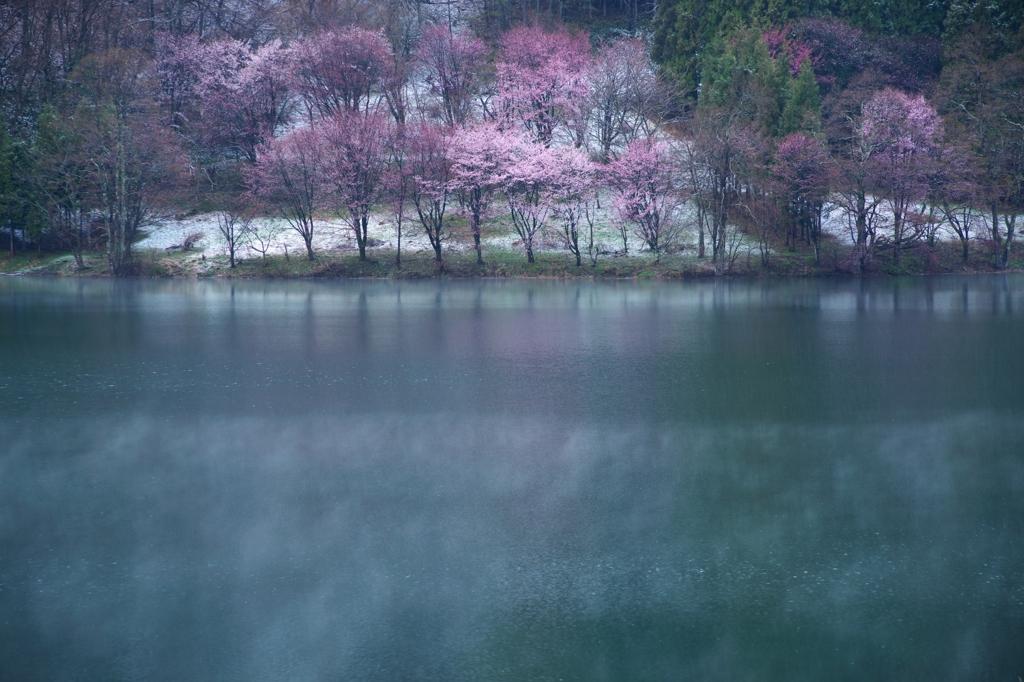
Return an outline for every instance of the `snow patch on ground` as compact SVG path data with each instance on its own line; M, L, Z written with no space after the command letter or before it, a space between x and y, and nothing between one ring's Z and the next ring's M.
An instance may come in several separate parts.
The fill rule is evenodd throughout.
M201 234L194 248L208 256L227 256L227 243L219 230L217 214L211 213L180 219L167 219L156 222L147 229L145 238L138 242L138 248L159 251L180 248L190 234ZM254 229L264 234L272 234L268 255L305 254L305 246L301 236L285 220L264 217L254 220ZM314 229L313 248L315 252L356 252L357 246L352 229L341 220L317 220ZM507 223L501 221L484 224L483 249L514 251L522 250L521 238ZM368 232L372 248L397 249L398 238L393 217L378 214L371 217ZM407 217L403 223L402 236L402 252L433 253L428 237L416 219ZM621 249L622 239L606 215L598 218L595 233L595 241L599 249L606 251ZM565 250L557 234L557 220L551 220L551 231L535 237L534 251ZM473 249L472 238L467 227L456 228L456 235L445 242L445 251L464 251ZM240 259L259 258L261 253L249 242L243 242L237 254ZM630 253L639 249L639 241L634 237L630 239Z
M195 244L196 251L208 256L227 256L227 245L218 228L217 214L205 214L182 219L166 219L152 225L138 245L141 249L166 250L181 246L189 235L198 233L203 236ZM313 247L315 252L340 253L357 251L356 241L349 226L339 219L317 220L314 232ZM300 235L282 219L263 217L254 221L255 228L265 234L273 234L267 255L305 255L305 245ZM607 207L611 205L610 197L602 197L602 209L598 211L594 236L596 249L601 253L619 253L622 248L622 238ZM483 245L484 250L522 251L521 239L508 222L508 218L499 215L498 219L485 223ZM371 217L368 232L372 248L396 249L398 240L393 217L389 214L378 214ZM828 205L823 220L823 231L845 245L852 245L855 238L846 215L838 206ZM425 233L414 215L407 215L403 225L402 252L432 253L432 249ZM566 250L558 234L558 220L553 218L549 223L549 230L535 238L535 252ZM472 240L467 227L456 228L456 236L445 241L445 252L472 250ZM686 248L696 248L697 236L694 228L683 229L679 239ZM261 255L250 243L243 243L236 255L241 259L257 258ZM938 241L955 241L956 235L948 225L941 224L936 232ZM644 255L641 242L635 235L629 234L629 251L631 255ZM892 217L882 214L877 232L878 237L891 236L891 229L884 226ZM988 226L980 216L973 233L981 236ZM751 235L744 238L742 249L756 248L756 239ZM693 223L693 216L689 215L683 220Z

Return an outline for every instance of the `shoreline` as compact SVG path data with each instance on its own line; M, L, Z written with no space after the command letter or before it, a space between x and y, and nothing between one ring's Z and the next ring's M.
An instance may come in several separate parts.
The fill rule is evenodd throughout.
M897 266L881 258L864 272L844 270L838 253L815 266L811 255L800 250L775 253L767 269L761 265L759 257L737 259L729 271L716 275L711 261L687 254L666 254L658 264L647 254L627 256L611 255L600 257L596 265L585 260L580 267L564 252L541 251L531 265L521 252L500 251L486 252L483 266L476 263L475 252L453 249L439 265L431 253L413 252L403 255L401 267L394 265L394 250L371 249L365 262L350 252L327 251L311 262L305 256L273 255L266 258L245 258L230 269L226 255L208 255L202 251L174 252L141 251L136 255L134 279L301 280L305 279L400 280L444 279L459 280L659 280L670 281L726 279L882 278L917 275L986 275L1024 272L1024 257L1015 251L1008 268L995 269L988 255L972 258L965 268L960 260L933 257L938 247L924 258L914 251L907 251ZM102 254L88 254L85 269L78 270L71 254L44 254L41 258L32 253L0 257L0 276L27 276L114 279Z
M367 260L359 261L354 237L346 225L334 218L319 217L313 243L314 261L307 260L306 247L299 235L279 219L261 217L267 241L256 245L249 239L238 245L235 269L229 267L228 248L219 229L215 213L163 219L142 230L133 245L134 277L157 279L487 279L615 280L777 279L784 278L882 277L933 274L992 274L1024 271L1024 243L1013 244L1006 269L994 267L994 243L977 236L971 240L968 261L963 260L963 246L946 227L938 231L931 246L923 239L903 249L897 262L890 246L872 245L863 269L850 236L833 219L823 232L816 264L814 249L802 240L786 245L771 243L767 259L761 254L762 243L745 233L729 243L729 268L716 274L709 247L699 259L696 235L688 234L661 253L659 262L630 235L627 252L621 236L606 219L596 224L592 238L595 263L584 250L580 267L556 232L541 233L534 245L535 263L529 264L518 237L506 219L489 220L481 240L484 264L477 264L475 248L460 215L452 218L440 266L422 230L402 231L401 267L395 265L397 233L387 221L376 215L369 225ZM95 278L112 277L103 251L84 252L85 268L79 271L70 251L36 253L22 251L12 259L9 253L0 254L0 274ZM888 239L884 229L879 238Z

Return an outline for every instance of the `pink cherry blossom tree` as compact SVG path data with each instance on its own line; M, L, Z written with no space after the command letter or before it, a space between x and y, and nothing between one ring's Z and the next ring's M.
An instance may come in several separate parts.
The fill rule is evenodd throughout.
M315 226L314 217L317 212L326 208L328 194L324 172L325 158L323 137L316 130L302 129L259 147L256 164L246 173L252 194L276 211L303 239L309 260L315 260L312 244Z
M456 130L452 139L451 168L451 187L459 193L462 205L470 218L470 225L479 264L483 264L481 245L481 224L490 213L493 198L501 187L505 170L513 160L518 147L523 142L520 135L501 129L493 123L485 123Z
M382 34L357 27L352 26L323 32L305 39L296 50L295 83L311 121L315 116L328 117L338 112L368 110L374 102L374 94L384 90L387 80L392 77L395 64L389 43Z
M501 56L496 66L498 91L497 110L504 120L521 124L534 139L547 146L552 142L556 129L563 124L587 93L585 74L590 58L588 41L584 35L571 35L563 29L548 32L536 26L520 26L506 33L501 40Z
M892 245L894 261L898 263L900 252L917 242L924 234L920 222L911 219L911 209L928 194L928 180L932 167L933 152L943 133L942 123L935 109L921 96L912 96L887 87L876 93L864 106L857 135L874 150L873 159L876 192L882 195L892 217Z
M616 194L614 205L614 217L620 223L633 225L635 233L655 255L655 262L659 262L662 249L677 236L681 225L679 211L684 198L680 192L684 184L674 163L675 155L670 152L666 142L649 138L642 138L632 141L623 156L606 167L606 175Z
M521 240L529 263L535 263L534 250L535 240L547 223L555 209L557 200L555 191L561 181L568 149L547 147L542 143L523 139L516 147L502 177L501 187L506 197L514 227Z
M159 85L159 101L165 109L167 124L181 132L188 132L192 126L201 131L201 112L208 101L229 97L238 74L250 60L250 53L242 43L229 39L201 42L197 35L178 35L163 33L157 36L155 42L156 52L155 71Z
M487 49L483 41L468 36L456 35L446 26L432 26L424 29L415 53L416 58L424 72L424 79L436 101L435 108L438 117L450 127L466 124L472 118L474 98L479 94L483 71L486 65Z
M198 134L206 146L222 150L255 163L258 155L257 149L291 121L294 109L290 91L290 64L292 52L279 41L273 41L252 53L239 51L239 44L232 41L224 41L209 50L211 61L205 70L198 86L201 121Z
M420 121L407 128L405 157L411 180L410 196L417 212L417 216L435 253L435 261L441 264L443 244L451 234L446 230L445 217L451 192L452 140L450 133L443 127Z
M577 148L560 148L553 151L559 162L558 168L559 174L553 179L551 190L555 202L554 213L560 222L559 237L565 247L575 258L577 267L582 266L582 254L585 249L592 264L596 265L594 250L594 223L598 184L597 170L584 151Z
M366 260L369 218L372 208L382 199L386 186L390 147L389 140L394 134L394 127L389 118L375 112L364 114L344 110L322 123L318 132L322 135L324 158L323 172L329 189L332 203L352 229L358 246L360 260Z
M818 82L824 89L822 95L834 86L845 87L850 79L873 59L874 46L865 37L860 30L840 20L828 18L804 18L796 25L793 35L811 51L811 60Z
M836 180L835 167L825 148L815 139L801 133L792 133L778 143L772 170L782 183L785 194L789 215L814 249L815 263L819 263L822 229L822 211Z

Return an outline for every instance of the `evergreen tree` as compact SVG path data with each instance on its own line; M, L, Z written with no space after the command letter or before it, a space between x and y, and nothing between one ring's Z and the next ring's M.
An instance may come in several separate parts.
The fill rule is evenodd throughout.
M810 61L806 60L802 65L798 77L793 80L781 119L778 132L779 137L800 131L814 133L820 131L820 102L818 86Z
M772 59L760 32L755 29L739 34L737 38L727 43L716 41L709 53L698 105L699 109L709 107L741 110L767 134L772 137L777 134L792 79L789 73L788 57L784 52L777 61Z
M0 126L0 226L7 234L7 248L13 257L16 244L16 235L19 231L23 242L27 238L38 240L41 235L42 224L34 203L30 181L34 173L26 145L12 136L6 125Z

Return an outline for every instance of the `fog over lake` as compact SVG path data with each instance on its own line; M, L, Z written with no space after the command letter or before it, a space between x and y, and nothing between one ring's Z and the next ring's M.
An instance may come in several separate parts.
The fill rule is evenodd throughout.
M522 282L223 282L0 279L0 680L1010 680L1024 674L1024 276L656 283Z

